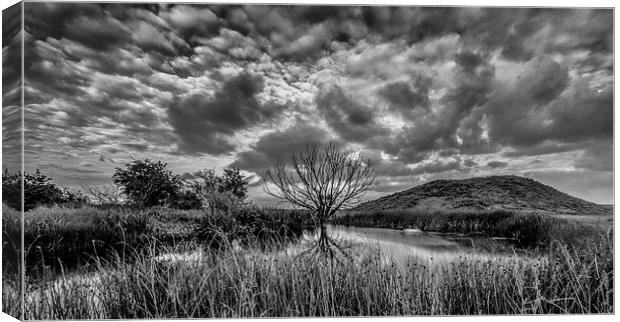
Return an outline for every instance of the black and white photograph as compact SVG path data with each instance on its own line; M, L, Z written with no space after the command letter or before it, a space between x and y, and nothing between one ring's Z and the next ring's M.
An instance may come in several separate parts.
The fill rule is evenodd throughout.
M453 6L409 4L302 4L25 1L2 9L2 313L21 320L63 320L464 316L479 315L614 315L614 7Z

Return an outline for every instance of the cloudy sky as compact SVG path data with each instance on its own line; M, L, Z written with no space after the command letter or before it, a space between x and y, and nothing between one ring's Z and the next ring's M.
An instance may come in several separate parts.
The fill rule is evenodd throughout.
M50 174L58 184L75 187L108 183L115 168L132 159L148 158L166 161L174 172L181 174L203 169L236 166L251 177L250 197L258 202L269 202L258 179L274 160L307 143L337 141L371 159L379 178L368 199L441 178L461 178L510 173L533 178L576 196L599 203L613 203L613 10L553 9L517 9L381 7L161 5L26 3L25 49L26 57L26 169ZM3 137L12 138L11 108L5 109ZM6 148L3 162L10 167L13 154ZM3 54L12 43L5 40Z

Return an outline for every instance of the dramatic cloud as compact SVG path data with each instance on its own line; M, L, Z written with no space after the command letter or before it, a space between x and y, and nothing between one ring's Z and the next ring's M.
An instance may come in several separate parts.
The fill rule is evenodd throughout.
M263 79L259 76L253 76L246 73L242 73L224 82L220 90L211 98L205 93L196 94L173 102L169 110L170 122L181 140L181 146L182 150L189 153L204 152L219 154L233 151L235 146L226 140L226 136L232 135L237 131L258 123L270 121L282 107L274 102L261 103L256 96L263 91Z
M372 108L360 104L343 92L342 88L336 87L327 91L317 94L316 102L319 113L322 115L328 125L340 135L342 139L352 142L363 142L380 134L385 131L376 123L376 118Z
M379 91L379 94L385 98L390 103L390 109L400 113L403 117L414 120L416 116L414 112L418 109L428 110L430 105L429 91L431 79L422 77L418 77L413 84L413 88L408 82L402 81L397 81L389 84Z
M20 5L17 4L3 10L3 33L2 68L3 72L2 77L2 162L3 167L2 171L7 170L13 173L21 170L22 129L21 118L21 83L22 79L21 74L21 54L22 50L21 41L22 32L20 30L21 22L19 18Z
M105 182L117 164L141 157L165 160L177 173L190 173L203 168L238 167L252 177L251 198L268 203L269 199L260 189L261 174L277 160L306 144L334 141L370 160L378 176L378 184L368 194L369 199L434 179L506 174L534 175L544 182L591 200L610 202L612 197L613 103L613 11L608 9L396 7L374 6L287 6L182 4L66 3L25 3L25 129L27 169L39 168L62 184L77 186L91 182ZM19 92L14 89L19 80L19 23L4 21L3 112L4 163L9 164L19 157ZM579 190L569 186L582 181Z
M302 123L297 123L283 130L269 133L261 137L256 144L252 145L251 150L239 153L238 158L231 166L255 172L261 176L267 168L274 165L277 160L285 160L293 152L313 144L323 144L332 141L328 133L323 129Z

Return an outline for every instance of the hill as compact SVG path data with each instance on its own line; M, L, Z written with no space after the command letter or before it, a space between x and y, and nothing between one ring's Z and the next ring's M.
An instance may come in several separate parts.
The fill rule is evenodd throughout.
M559 214L606 215L613 213L613 207L606 205L600 205L571 196L552 187L530 179L517 176L490 176L458 180L438 180L430 182L399 192L360 204L353 211L367 212L372 211L406 209L451 210L483 210L502 209L516 211L535 211Z

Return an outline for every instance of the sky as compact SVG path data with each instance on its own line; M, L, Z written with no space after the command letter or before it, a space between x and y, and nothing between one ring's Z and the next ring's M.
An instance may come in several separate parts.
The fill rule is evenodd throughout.
M163 160L174 173L184 174L206 169L240 168L250 181L249 197L258 203L267 204L274 202L263 190L261 176L274 162L309 143L336 142L370 160L378 180L365 197L371 199L437 179L451 179L512 174L532 178L580 198L599 203L613 203L613 10L605 9L381 7L190 5L25 3L25 170L39 169L58 184L75 188L110 183L113 170L134 159ZM7 99L3 113L3 167L11 170L18 157L16 124L18 107ZM19 45L14 28L5 28L3 82L14 80L16 71L10 68L11 46Z

